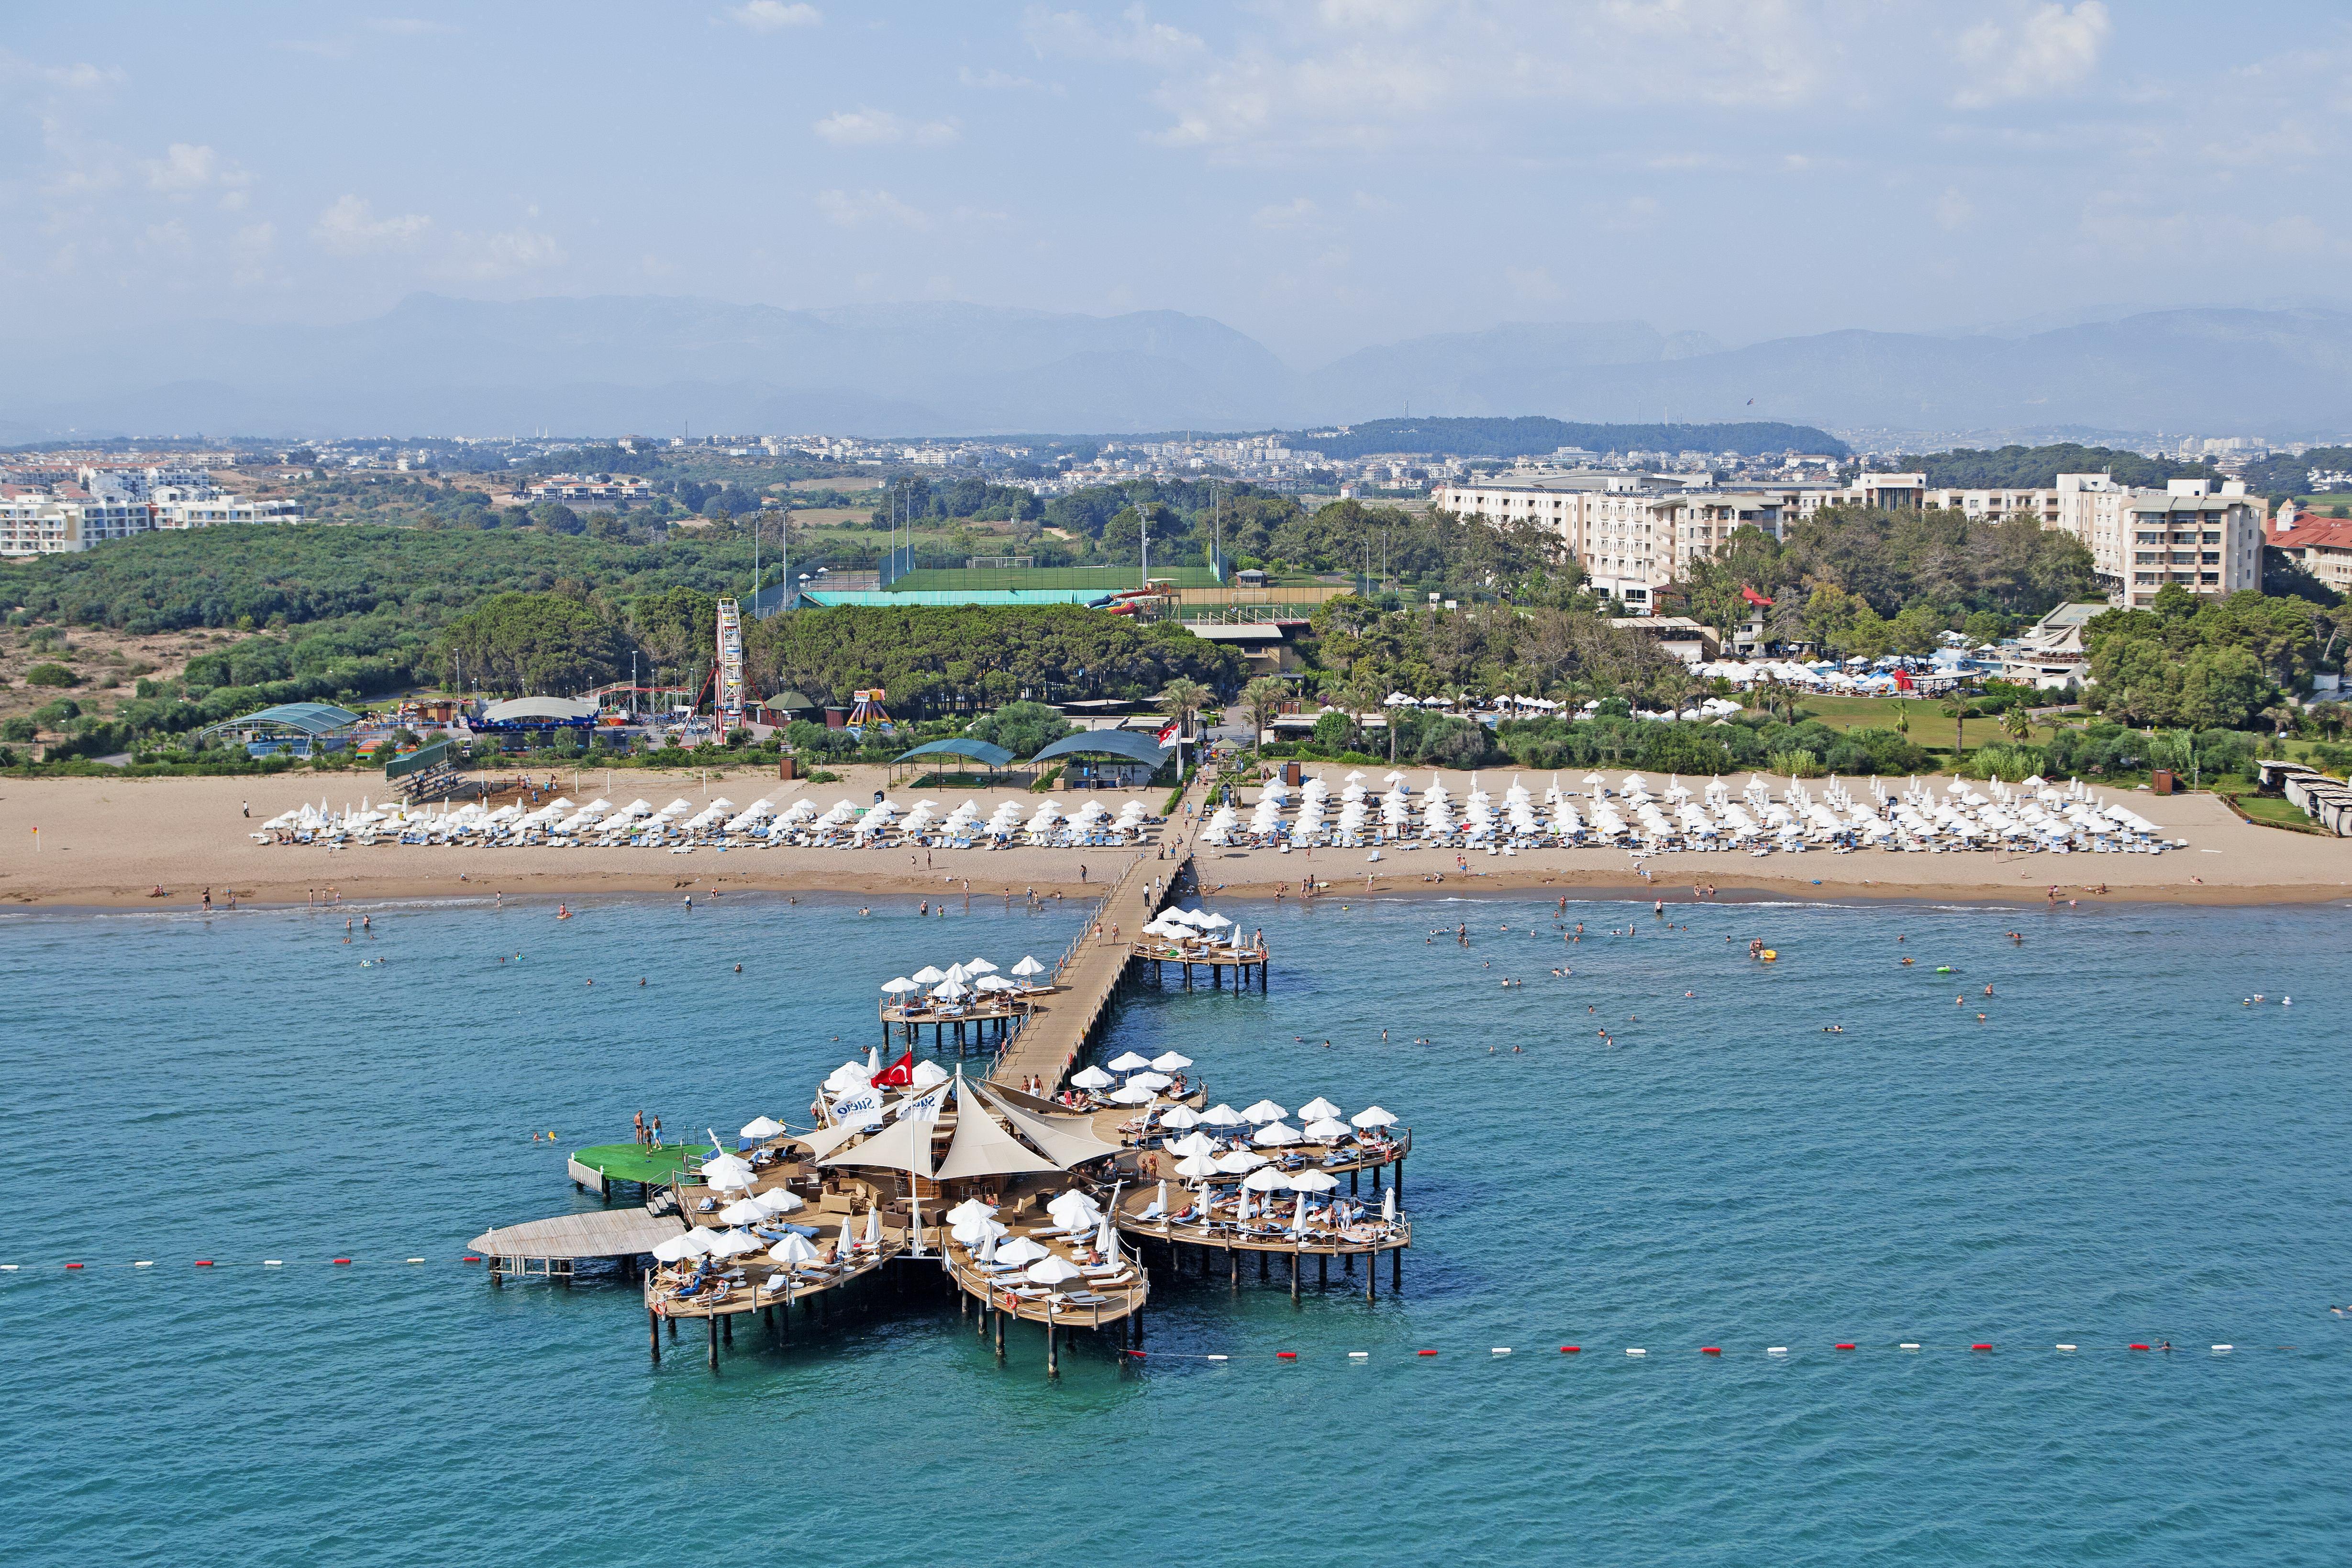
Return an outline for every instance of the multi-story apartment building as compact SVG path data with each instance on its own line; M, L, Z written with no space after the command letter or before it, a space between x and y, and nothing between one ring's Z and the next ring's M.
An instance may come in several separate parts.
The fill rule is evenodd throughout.
M2060 521L2059 493L2055 489L1938 489L1926 491L1924 503L1926 507L1958 510L1973 521L2000 522L2020 516L2032 516L2046 528L2056 527Z
M2147 607L2162 586L2173 583L2199 595L2224 595L2260 585L2263 532L2261 502L2238 480L2172 479L2163 489L2119 485L2107 474L2058 474L2059 527L2072 533L2091 551L2096 577L2114 603L2126 607Z
M47 487L0 487L0 557L76 552L159 529L184 530L229 523L299 523L305 518L299 501L242 499L215 488L195 474L195 483L152 483L134 470L85 471L94 486L61 482ZM168 470L148 470L168 474L174 482L191 476Z

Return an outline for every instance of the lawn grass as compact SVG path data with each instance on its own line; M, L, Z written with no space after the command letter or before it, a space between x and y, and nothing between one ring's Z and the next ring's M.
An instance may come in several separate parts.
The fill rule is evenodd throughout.
M1851 696L1807 696L1801 700L1800 713L1839 731L1869 727L1894 729L1898 701L1906 704L1910 725L1908 739L1915 744L1948 750L1955 722L1941 712L1938 701L1919 698L1895 699ZM1998 720L1988 716L1968 720L1965 731L1969 750L2011 740L2000 728ZM2045 743L2057 727L2036 722L2028 735L2029 743Z

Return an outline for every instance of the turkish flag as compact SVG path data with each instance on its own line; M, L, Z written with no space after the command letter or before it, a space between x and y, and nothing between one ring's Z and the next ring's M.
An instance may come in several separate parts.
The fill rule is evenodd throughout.
M1156 734L1156 742L1162 747L1169 745L1175 738L1178 732L1180 721L1171 718Z
M911 1086L913 1058L910 1049L886 1069L869 1080L877 1088L903 1088Z

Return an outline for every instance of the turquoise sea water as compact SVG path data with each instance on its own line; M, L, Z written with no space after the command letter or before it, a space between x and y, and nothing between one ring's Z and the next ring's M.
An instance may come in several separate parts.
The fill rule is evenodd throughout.
M948 1304L876 1302L781 1349L744 1332L715 1377L690 1339L654 1369L632 1287L490 1286L457 1259L478 1230L582 1205L562 1174L566 1149L625 1137L631 1110L657 1110L671 1131L804 1113L814 1079L873 1040L873 986L925 962L1054 954L1078 920L978 905L943 920L833 899L698 906L606 900L559 926L546 907L373 907L375 932L346 945L340 915L17 915L0 924L1 1257L1 1537L10 1562L586 1563L817 1558L883 1564L1086 1561L2321 1563L2352 1556L2352 1493L2341 1482L2352 1387L2352 1070L2344 911L1669 906L1680 932L1633 904L1572 904L1586 940L1565 944L1548 905L1511 901L1226 906L1274 942L1271 994L1144 992L1121 1003L1106 1050L1181 1048L1221 1099L1381 1102L1413 1124L1404 1289L1368 1306L1352 1279L1293 1310L1283 1284L1160 1278L1140 1366L1081 1345L1049 1384L1037 1330L1018 1327L1001 1367ZM1769 969L1745 958L1751 934L1782 953Z

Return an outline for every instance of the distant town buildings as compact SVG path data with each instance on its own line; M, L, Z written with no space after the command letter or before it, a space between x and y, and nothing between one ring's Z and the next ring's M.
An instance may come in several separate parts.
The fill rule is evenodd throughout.
M299 502L242 498L213 484L206 471L190 467L103 468L85 466L68 478L55 473L26 472L0 484L0 557L75 552L156 530L181 530L230 523L299 523L304 520Z

